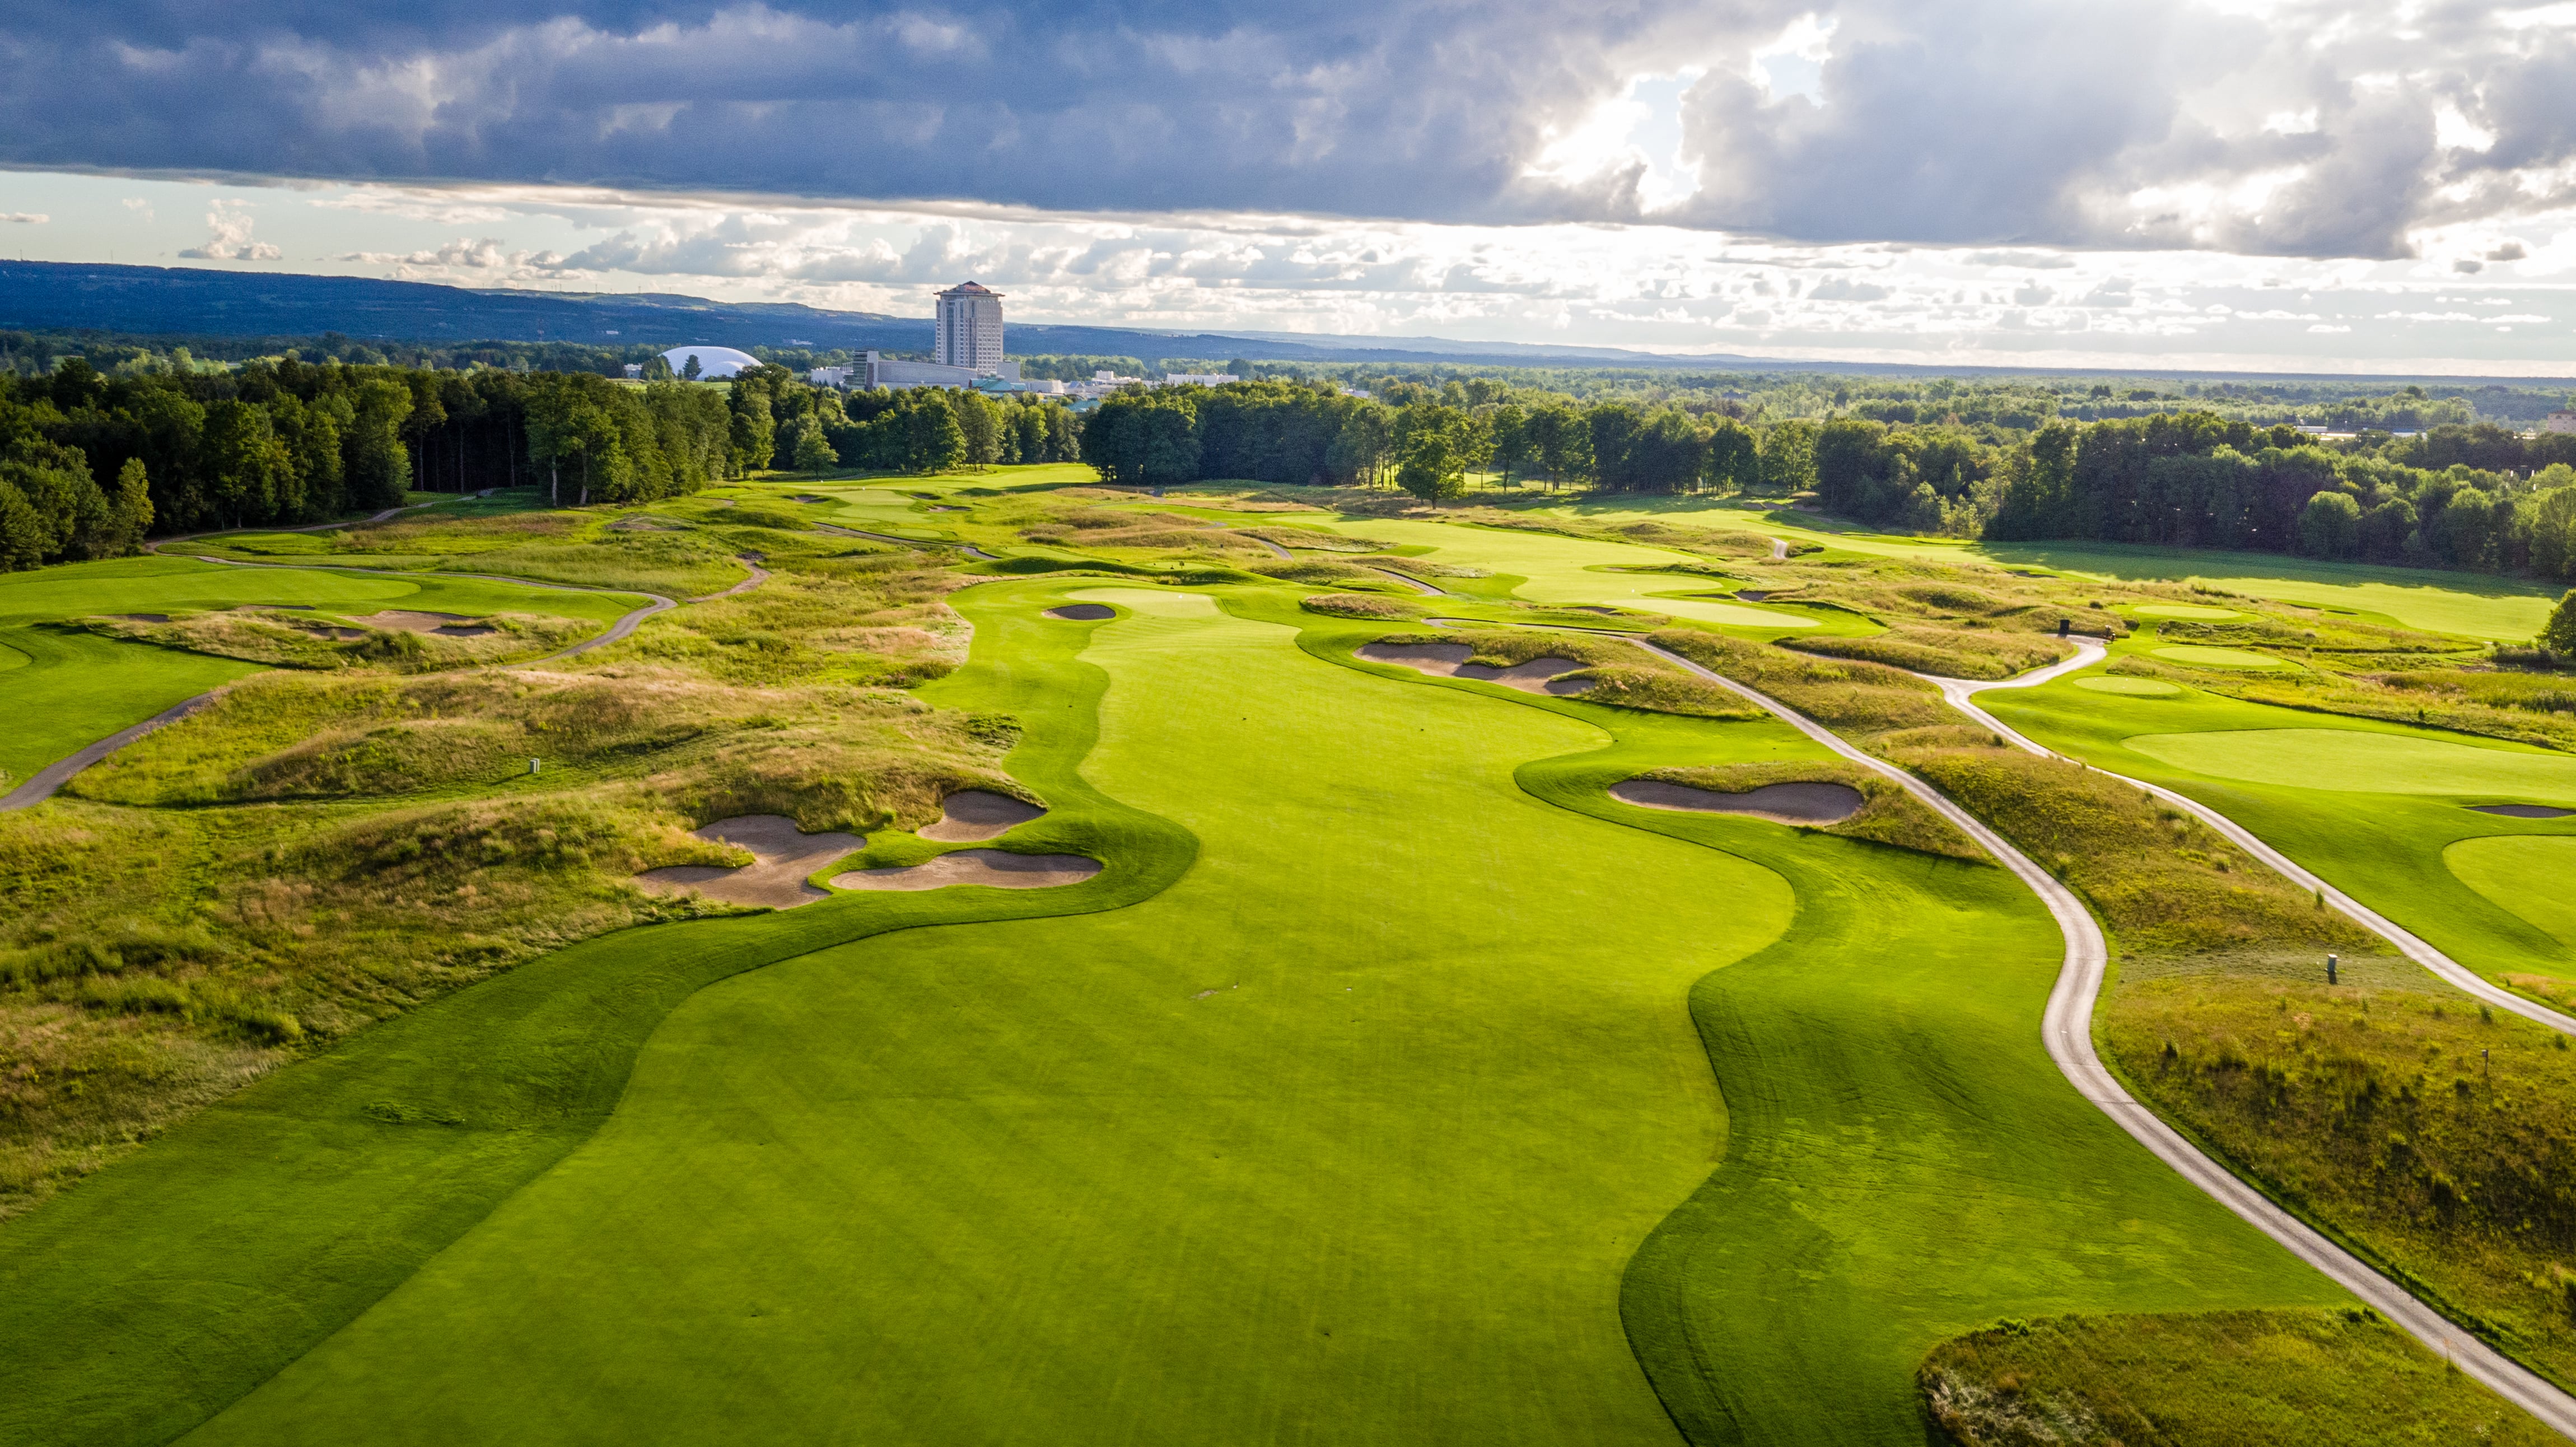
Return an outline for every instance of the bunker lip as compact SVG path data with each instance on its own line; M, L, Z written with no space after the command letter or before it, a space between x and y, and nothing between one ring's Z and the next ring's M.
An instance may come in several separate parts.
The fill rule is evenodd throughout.
M1825 781L1776 783L1740 793L1726 793L1653 779L1630 779L1611 786L1607 793L1621 802L1641 807L1683 812L1715 812L1745 815L1785 824L1814 826L1839 822L1860 811L1866 797L1849 785Z
M1043 888L1082 883L1101 872L1101 862L1077 854L1022 855L987 848L950 852L920 865L846 872L833 877L830 882L837 889L919 891L955 885L973 885L1017 889Z
M500 631L488 623L463 615L403 610L387 610L368 615L351 617L350 621L381 630L450 637L484 636Z
M830 897L828 892L804 883L806 876L827 863L865 847L865 838L840 832L804 833L792 819L776 815L749 815L716 821L692 832L695 838L736 845L752 852L756 862L748 866L673 866L646 871L634 877L648 891L665 894L697 893L727 903L788 908Z
M1046 610L1043 615L1048 618L1069 621L1099 621L1116 617L1115 609L1107 605L1092 603L1073 603Z
M988 841L1023 823L1039 818L1047 812L1043 807L994 791L970 789L953 794L944 799L941 819L919 831L919 837L943 843Z
M1432 675L1498 683L1521 691L1559 696L1579 694L1594 686L1589 680L1563 680L1561 676L1587 667L1581 662L1559 656L1545 656L1504 669L1471 662L1475 650L1465 644L1441 643L1398 645L1370 643L1356 650L1356 656L1366 661L1394 664Z
M2519 819L2556 819L2576 815L2576 810L2536 804L2516 803L2503 803L2465 806L2472 812Z

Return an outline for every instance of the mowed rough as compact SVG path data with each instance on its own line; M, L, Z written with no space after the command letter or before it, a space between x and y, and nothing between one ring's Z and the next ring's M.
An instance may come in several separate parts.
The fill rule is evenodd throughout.
M1072 919L930 928L805 957L702 991L661 1028L610 1125L392 1296L199 1433L208 1442L723 1439L877 1442L1675 1442L1676 1434L1621 1330L1620 1275L1646 1234L1704 1180L1721 1149L1723 1112L1686 1005L1691 983L1781 935L1792 903L1779 876L1733 856L1549 807L1514 785L1516 764L1609 742L1590 725L1457 690L1376 680L1299 653L1287 628L1221 616L1206 599L1119 589L1135 616L1103 627L1087 657L1111 676L1092 781L1197 833L1200 861L1176 886L1132 909Z

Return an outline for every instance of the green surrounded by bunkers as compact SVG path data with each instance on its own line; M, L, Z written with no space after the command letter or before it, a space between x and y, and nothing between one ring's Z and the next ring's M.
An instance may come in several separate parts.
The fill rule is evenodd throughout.
M2036 1030L2063 948L2040 903L2000 868L1755 819L1633 808L1607 790L1654 769L1823 761L1824 752L1781 724L1653 715L1366 662L1354 651L1389 630L1298 609L1298 591L1251 584L1156 589L1065 577L977 582L951 600L974 629L970 666L916 691L937 706L1014 715L1025 728L1007 766L1052 808L1014 847L1089 854L1108 868L1068 889L841 895L792 912L625 930L525 965L256 1083L0 1234L0 1344L15 1365L0 1434L29 1440L414 1441L637 1437L913 1441L1923 1441L1926 1354L2002 1319L2346 1308L2344 1294L2168 1171L2065 1083ZM1435 523L1344 517L1329 524L1514 584L1523 600L1663 613L1763 634L1811 626L1805 615L1688 594L1658 549ZM2171 709L2172 697L2048 691L2092 711ZM1077 602L1109 609L1103 622L1046 616Z

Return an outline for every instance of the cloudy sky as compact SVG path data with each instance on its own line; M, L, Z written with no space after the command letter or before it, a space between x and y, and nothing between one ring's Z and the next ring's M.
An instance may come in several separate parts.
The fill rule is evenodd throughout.
M110 6L30 6L0 19L0 254L731 297L925 314L929 289L970 275L1010 294L1014 318L1172 327L1410 335L1936 362L2576 375L2576 5L1985 0L1768 3L1141 0L1014 7L572 0L417 0L398 6L295 0L141 0Z

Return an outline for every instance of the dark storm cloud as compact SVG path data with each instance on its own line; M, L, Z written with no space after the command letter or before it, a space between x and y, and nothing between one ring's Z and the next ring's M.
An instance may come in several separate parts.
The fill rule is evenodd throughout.
M2345 5L2283 3L2258 18L2143 0L1788 3L1784 0L1251 4L1242 0L1004 8L680 3L619 5L443 0L397 5L206 3L27 7L0 21L0 164L365 179L557 182L892 202L950 200L1082 211L1250 211L1462 222L1634 219L1643 163L1532 167L1634 77L1695 69L1677 120L1700 190L1660 219L1809 241L2204 247L2304 255L2402 256L2413 226L2507 214L2569 188L2550 175L2576 157L2576 49L2560 31L2498 23L2490 6L2435 5L2394 20ZM1760 50L1807 15L1828 39L1813 94L1772 93ZM2444 119L2495 138L2486 148L2441 143Z

